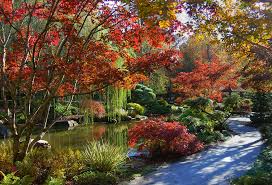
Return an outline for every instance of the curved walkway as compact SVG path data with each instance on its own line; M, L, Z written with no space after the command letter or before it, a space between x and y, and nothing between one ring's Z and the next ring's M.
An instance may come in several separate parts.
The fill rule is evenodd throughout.
M251 165L256 159L262 148L263 143L261 140L261 135L255 128L244 125L244 123L250 122L248 118L229 118L229 127L237 134L226 141L220 144L192 157L185 161L175 163L160 167L158 170L145 177L139 177L125 184L130 185L200 185L227 185L232 178L241 176L249 169Z

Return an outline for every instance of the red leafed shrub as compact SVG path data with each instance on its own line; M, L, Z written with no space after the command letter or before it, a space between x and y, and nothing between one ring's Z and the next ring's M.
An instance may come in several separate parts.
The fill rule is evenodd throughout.
M96 117L101 118L105 116L106 114L105 108L104 107L102 103L98 101L92 100L84 99L81 104L81 108L86 111L90 112L92 114Z
M203 149L203 145L194 134L190 134L185 126L181 125L177 122L165 122L159 119L150 120L144 121L138 124L129 130L129 144L132 148L138 144L139 150L146 149L150 152L151 157L154 157L170 155L184 156L192 154L197 152Z

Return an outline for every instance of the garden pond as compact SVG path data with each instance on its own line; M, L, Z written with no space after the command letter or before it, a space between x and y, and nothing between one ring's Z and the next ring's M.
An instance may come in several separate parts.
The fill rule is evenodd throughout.
M96 140L101 140L108 143L121 147L127 150L128 148L128 129L136 122L121 122L123 123L113 124L99 123L81 124L71 130L57 130L53 129L48 132L42 139L45 140L53 147L51 148L61 149L65 148L80 149L86 144L91 141Z

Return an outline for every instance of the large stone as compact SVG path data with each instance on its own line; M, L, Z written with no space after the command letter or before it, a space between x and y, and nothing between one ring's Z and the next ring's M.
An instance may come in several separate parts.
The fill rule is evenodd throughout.
M147 116L137 115L136 115L135 119L141 121L148 119L148 117Z
M58 129L63 129L70 130L76 127L77 125L78 127L78 123L76 121L72 120L59 120L55 122L53 126L53 128Z
M50 149L51 147L51 145L47 142L49 141L43 140L39 140L35 143L34 148L43 148ZM33 140L32 138L30 142L34 141Z

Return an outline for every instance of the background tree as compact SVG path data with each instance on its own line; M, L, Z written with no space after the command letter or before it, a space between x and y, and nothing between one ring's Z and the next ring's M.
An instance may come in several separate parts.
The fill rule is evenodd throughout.
M194 24L197 32L211 35L214 41L223 43L226 49L241 60L241 64L244 66L243 75L245 77L244 86L246 87L250 87L258 91L271 91L271 63L272 59L271 38L272 27L271 11L272 6L271 2L258 3L258 1L236 1L226 0L219 3L215 1L211 1L208 3L200 3L197 5L188 5L188 11L194 19Z
M222 101L222 90L229 87L233 88L237 86L237 79L238 75L236 73L235 69L235 65L230 63L223 63L213 58L210 63L198 61L195 62L196 66L192 72L182 72L178 73L176 77L173 79L174 87L174 91L182 95L179 100L185 99L191 97L198 97L200 96L213 99L218 101Z

